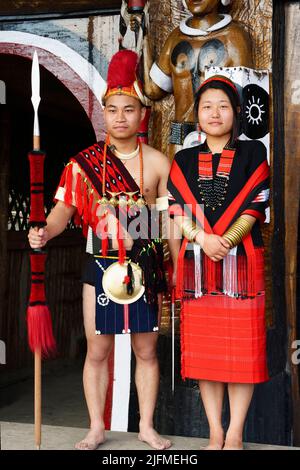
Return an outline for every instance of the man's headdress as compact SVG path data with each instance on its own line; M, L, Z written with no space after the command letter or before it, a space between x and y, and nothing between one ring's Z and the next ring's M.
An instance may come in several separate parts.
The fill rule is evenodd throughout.
M145 98L143 92L142 85L137 76L137 72L139 57L135 52L128 50L123 50L116 53L112 58L108 68L107 83L107 87L102 98L103 105L108 97L115 95L125 95L133 97L139 100L145 106Z

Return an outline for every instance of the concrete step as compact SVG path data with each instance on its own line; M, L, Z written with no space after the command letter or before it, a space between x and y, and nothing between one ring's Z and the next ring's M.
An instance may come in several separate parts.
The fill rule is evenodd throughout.
M72 427L42 425L42 450L74 450L74 444L82 439L87 434L87 429ZM1 450L35 450L34 437L34 428L33 424L18 423L10 422L1 422ZM108 431L106 435L106 442L97 449L106 451L115 450L136 450L149 451L149 446L139 441L136 433ZM176 450L197 451L206 446L208 442L207 439L189 437L171 436L167 436L173 443L171 450ZM300 450L298 447L293 447L272 445L251 443L244 443L245 450Z

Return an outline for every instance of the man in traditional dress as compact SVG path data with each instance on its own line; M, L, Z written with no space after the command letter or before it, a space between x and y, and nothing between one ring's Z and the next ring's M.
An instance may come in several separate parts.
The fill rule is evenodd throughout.
M39 248L63 231L72 215L87 235L91 256L84 272L83 297L84 324L87 341L87 353L83 375L84 389L91 422L88 434L82 441L76 444L77 449L95 450L105 439L104 421L103 417L109 380L108 359L113 346L115 334L131 333L131 343L136 359L136 383L140 410L139 439L146 442L155 449L165 449L171 446L170 441L160 436L153 428L153 417L159 385L159 369L156 351L161 305L161 292L164 288L164 278L162 266L163 254L160 240L150 235L150 205L167 209L167 192L166 185L170 166L167 157L147 145L139 143L136 135L145 112L142 88L136 77L138 57L133 51L120 51L113 57L108 70L107 89L103 97L104 115L107 132L106 140L91 146L72 158L64 170L55 198L57 202L47 219L47 226L42 229L30 229L29 240L32 248ZM121 282L118 287L116 280L121 273Z

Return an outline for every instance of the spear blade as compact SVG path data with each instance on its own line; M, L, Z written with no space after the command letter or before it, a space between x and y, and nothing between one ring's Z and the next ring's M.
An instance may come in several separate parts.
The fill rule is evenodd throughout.
M40 75L38 55L35 49L33 57L31 75L31 81L32 93L31 100L33 105L34 113L34 121L33 140L33 144L34 150L39 150L39 139L40 133L39 129L38 112L38 108L41 100L40 95Z

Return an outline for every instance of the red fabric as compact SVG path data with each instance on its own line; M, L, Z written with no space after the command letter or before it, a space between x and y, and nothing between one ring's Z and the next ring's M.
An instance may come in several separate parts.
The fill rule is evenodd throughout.
M200 299L188 300L183 301L181 316L181 369L182 377L222 382L243 383L257 383L267 381L268 375L266 361L265 300L264 294L253 299L237 299L222 295L206 295Z
M264 223L265 219L265 213L263 214L260 212L252 209L248 209L244 211L243 211L241 215L250 215L254 217L260 221L262 223Z
M185 264L184 254L186 250L186 247L188 243L188 239L184 238L181 246L178 258L177 264L176 285L175 289L176 293L176 298L180 299L183 297L184 293L184 282L186 273L184 272Z

